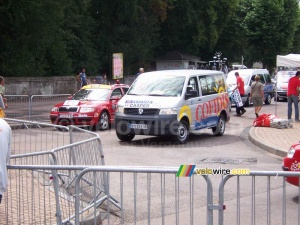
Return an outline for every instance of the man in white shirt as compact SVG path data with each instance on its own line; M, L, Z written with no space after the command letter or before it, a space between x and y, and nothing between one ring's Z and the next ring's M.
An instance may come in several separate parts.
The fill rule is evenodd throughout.
M11 127L8 124L4 119L0 118L0 204L1 202L3 193L7 190L7 177L8 179L7 170L7 164L9 164L10 155L10 151L12 135Z

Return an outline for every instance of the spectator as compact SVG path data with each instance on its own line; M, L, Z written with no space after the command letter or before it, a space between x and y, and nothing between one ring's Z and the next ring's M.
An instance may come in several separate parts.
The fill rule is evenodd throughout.
M7 181L8 177L7 172L7 164L9 164L10 154L11 139L12 133L11 129L7 122L4 119L0 118L0 152L1 150L0 157L0 204L1 202L3 193L7 190Z
M77 89L80 89L81 87L81 82L80 73L81 72L77 71L76 76L76 85Z
M258 114L262 107L264 98L263 85L260 81L260 76L258 75L256 75L254 79L256 81L251 84L250 99L251 100L253 101L253 105L255 108L255 112L256 118L260 115Z
M85 68L82 68L82 70L80 74L79 75L81 83L81 87L88 85L87 84L87 76L86 78Z
M107 80L107 76L106 72L103 72L102 74L102 78L101 82L102 84L106 84L107 85L108 84Z
M139 68L139 72L135 75L138 76L143 73L144 73L144 68Z
M242 78L243 77L240 77L238 72L235 72L235 75L237 79L236 81L237 85L233 90L234 91L238 89L240 96L240 98L241 96L242 98L245 93L244 86L244 82ZM243 104L242 106L238 106L238 104L236 104L236 115L234 116L239 116L239 117L245 113L247 111L245 110Z
M8 108L7 103L6 104L7 100L4 95L5 93L5 89L4 84L5 86L4 79L1 75L0 78L0 94L2 98L3 102L3 106L1 103L0 108L0 118L4 118L5 117L4 108Z
M96 82L94 83L101 84L105 84L105 85L109 84L107 80L107 76L106 72L103 72L101 75L96 77Z
M287 94L288 106L288 119L291 120L292 114L292 105L294 102L295 114L295 122L299 122L299 114L298 101L298 97L300 93L300 89L299 91L300 85L300 80L299 82L300 75L300 71L297 71L295 76L289 79L288 86Z

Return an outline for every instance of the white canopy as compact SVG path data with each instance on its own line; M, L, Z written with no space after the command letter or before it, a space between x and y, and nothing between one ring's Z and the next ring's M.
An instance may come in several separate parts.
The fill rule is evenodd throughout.
M289 67L300 67L300 54L291 54L287 55L284 56L282 55L277 55L277 68L278 66Z

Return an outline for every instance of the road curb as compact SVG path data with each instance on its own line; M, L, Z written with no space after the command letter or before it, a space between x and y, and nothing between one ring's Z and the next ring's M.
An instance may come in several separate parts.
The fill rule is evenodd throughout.
M268 143L256 133L256 127L251 127L249 131L248 137L251 142L255 145L273 154L281 157L285 157L287 154L287 150L281 149L280 149L274 145L273 145L270 143Z

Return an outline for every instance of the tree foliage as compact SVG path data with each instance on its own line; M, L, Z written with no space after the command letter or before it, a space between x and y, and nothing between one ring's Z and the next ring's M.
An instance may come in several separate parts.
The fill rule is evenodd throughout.
M222 51L223 57L227 57L230 62L240 61L243 55L248 66L257 61L263 62L265 67L271 68L275 66L276 54L300 53L300 45L297 37L300 32L299 5L298 0L152 0L128 0L124 1L112 0L54 0L50 1L40 0L1 0L0 9L0 74L6 76L60 76L73 74L82 67L86 67L88 75L98 75L102 69L111 74L112 54L120 52L124 53L124 74L135 74L139 67L151 68L151 62L159 55L172 50L179 50L185 53L193 54L207 61L211 60L216 51Z

